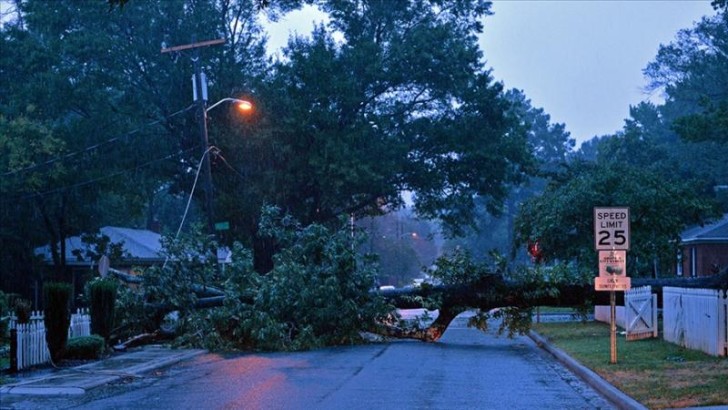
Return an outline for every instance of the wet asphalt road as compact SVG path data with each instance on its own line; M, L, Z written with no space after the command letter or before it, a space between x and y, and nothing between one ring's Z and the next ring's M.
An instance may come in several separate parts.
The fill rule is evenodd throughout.
M362 346L323 349L310 352L290 353L222 355L208 354L138 379L130 379L89 391L83 397L27 398L12 404L14 408L146 409L488 409L579 409L612 408L610 404L526 337L510 339L466 328L466 318L457 318L439 343L430 344L414 341L400 341Z

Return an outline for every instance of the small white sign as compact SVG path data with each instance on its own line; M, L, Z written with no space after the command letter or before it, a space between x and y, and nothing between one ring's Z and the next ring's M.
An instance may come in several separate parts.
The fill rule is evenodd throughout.
M630 244L630 228L629 207L608 207L600 208L594 207L594 228L595 250L629 250Z
M98 271L101 277L104 278L108 273L108 272L110 265L110 260L108 256L106 255L102 255L98 262Z
M626 276L626 251L622 250L612 250L608 251L599 251L599 277Z
M617 276L607 277L599 276L595 278L595 291L625 291L631 289L631 278L626 276Z

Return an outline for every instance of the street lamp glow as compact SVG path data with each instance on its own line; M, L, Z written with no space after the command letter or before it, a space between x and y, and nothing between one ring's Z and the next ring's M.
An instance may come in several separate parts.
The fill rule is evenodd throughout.
M250 101L244 100L237 100L236 105L238 109L242 112L247 113L252 111L254 106L253 105Z
M243 112L248 112L252 111L254 107L252 103L249 101L236 98L232 98L228 97L229 98L224 98L217 102L206 108L206 112L208 112L217 106L225 102L230 102L234 103L239 110Z

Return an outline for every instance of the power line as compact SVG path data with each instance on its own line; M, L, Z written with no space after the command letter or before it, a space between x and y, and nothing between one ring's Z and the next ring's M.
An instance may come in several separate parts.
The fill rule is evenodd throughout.
M138 133L145 128L158 124L175 116L183 113L196 106L193 104L185 108L167 116L165 118L153 121L144 125L121 136L117 136L85 148L65 154L59 157L53 158L42 163L33 165L16 170L6 172L0 175L3 177L13 176L21 173L28 172L43 167L51 165L57 162L64 161L83 154L94 151L105 145L113 144L120 141L128 139L131 136Z
M192 148L185 150L170 154L164 157L158 158L137 166L119 171L110 174L54 189L41 192L36 192L9 198L3 198L2 202L11 202L30 199L39 196L50 195L92 184L132 172L134 172L140 169L162 161L183 155L192 151L197 148Z

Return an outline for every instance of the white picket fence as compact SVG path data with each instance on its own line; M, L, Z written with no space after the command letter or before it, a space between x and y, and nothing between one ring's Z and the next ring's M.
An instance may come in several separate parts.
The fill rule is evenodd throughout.
M657 295L653 294L651 286L635 287L625 293L624 320L627 340L639 340L649 338L658 338L658 318Z
M616 306L616 325L625 330L627 340L636 340L658 336L657 307L657 295L651 294L652 290L650 286L644 286L630 289L624 293L624 300L625 306ZM594 320L610 323L610 306L606 305L597 305L595 308Z
M24 324L16 324L15 330L16 334L17 348L14 352L16 356L16 367L10 370L18 371L36 365L50 362L50 353L45 339L46 331L43 321L34 321Z
M90 336L91 334L90 326L91 322L90 316L88 307L85 309L77 309L76 314L72 314L70 319L70 323L68 333L68 338Z
M23 324L18 324L16 317L10 316L10 329L16 330L16 351L17 369L12 370L21 370L31 366L50 362L50 353L47 346L46 339L46 331L43 314L39 311L34 311L31 315L29 323ZM76 313L71 315L71 319L68 331L68 338L75 337L88 336L91 334L90 327L90 317L88 309L78 309Z
M694 289L666 287L663 290L663 338L668 341L684 347L699 350L715 356L726 356L728 347L728 301L725 294L721 290L705 289Z

